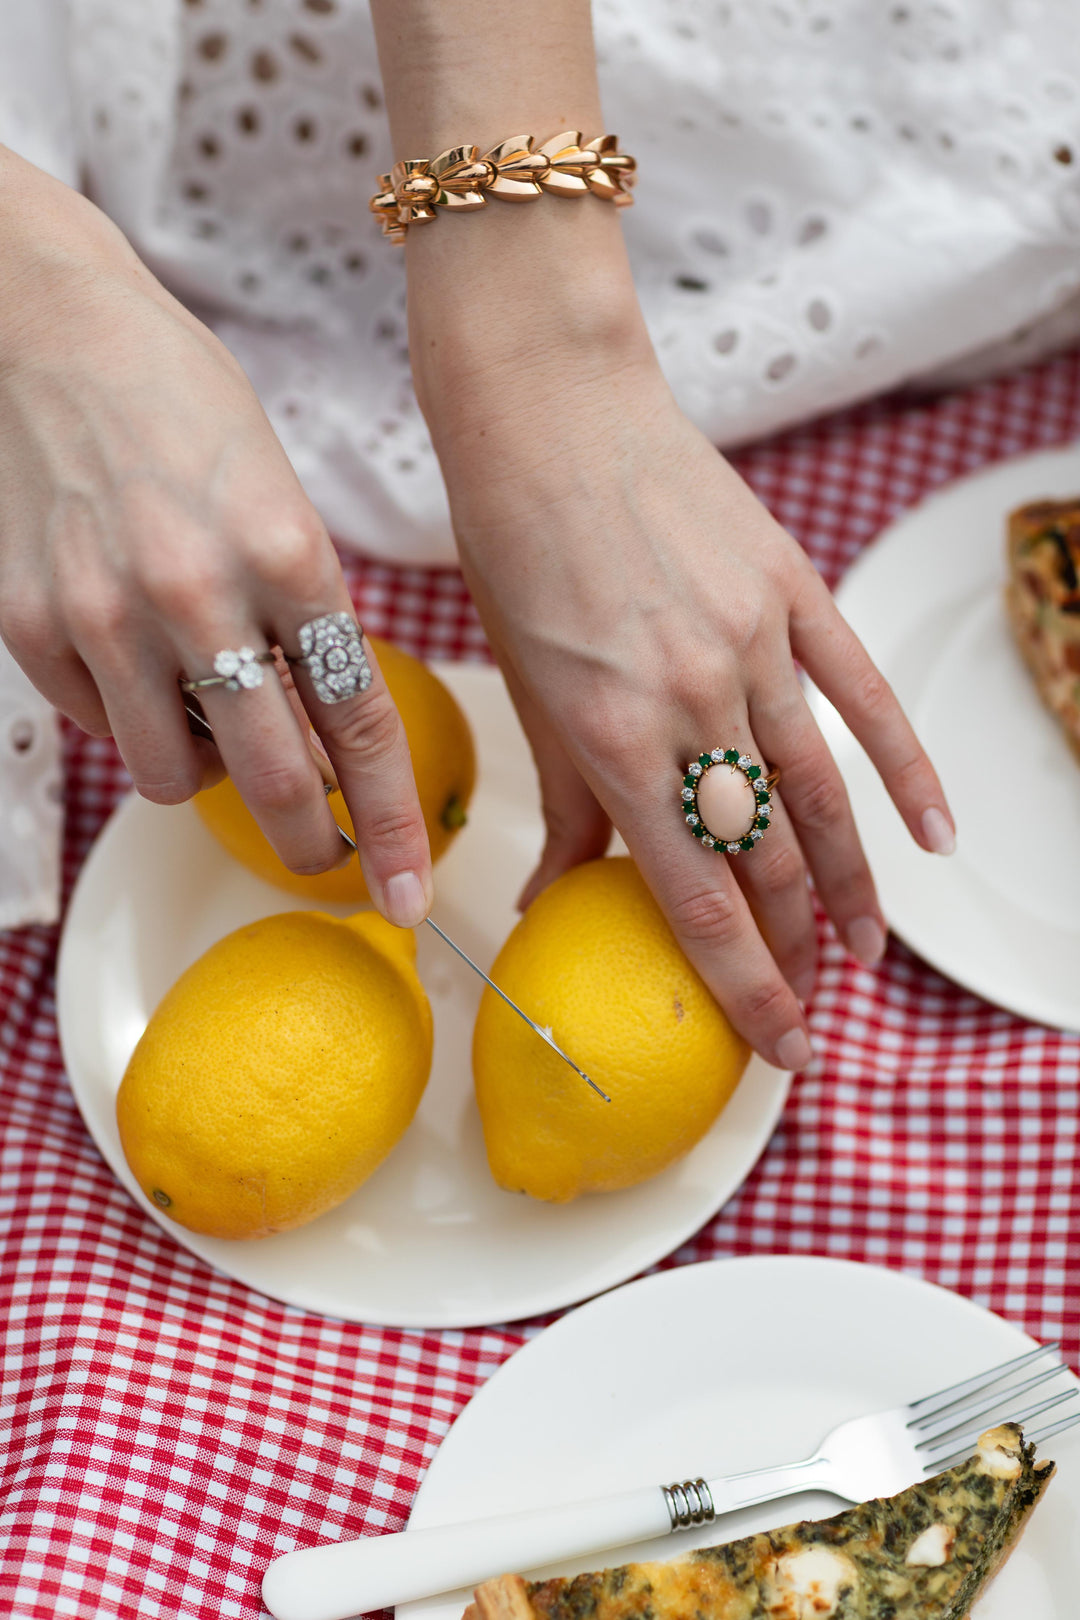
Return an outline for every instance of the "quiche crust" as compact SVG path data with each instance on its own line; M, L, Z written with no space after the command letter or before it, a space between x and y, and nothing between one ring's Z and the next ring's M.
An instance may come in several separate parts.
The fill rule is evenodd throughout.
M798 1523L724 1544L697 1549L664 1562L633 1563L573 1577L531 1582L515 1574L481 1584L462 1620L962 1620L1011 1551L1055 1470L1052 1461L1036 1462L1017 1425L1006 1423L982 1435L973 1457L891 1498L870 1500L826 1520Z
M1008 519L1007 554L1009 575L1005 595L1007 613L1017 644L1046 707L1059 721L1076 756L1080 760L1080 496L1064 501L1044 500L1030 503L1011 512Z

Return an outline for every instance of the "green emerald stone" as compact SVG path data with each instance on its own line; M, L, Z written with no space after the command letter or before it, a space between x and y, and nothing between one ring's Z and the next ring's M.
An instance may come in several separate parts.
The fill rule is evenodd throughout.
M760 830L766 830L770 826L770 822L768 818L757 817L753 823L753 827Z
M684 785L688 787L696 789L699 779L699 778L688 774L684 778Z
M752 781L760 776L761 770L759 766L753 765L746 768L746 776Z
M755 797L758 804L763 805L770 802L770 791L759 785L755 790Z
M699 757L698 763L700 763L703 768L706 769L712 764L711 756L707 753L702 753Z
M753 850L754 846L754 841L748 837L744 837L740 842L740 849L747 852Z
M725 763L732 765L737 763L739 756L738 751L732 748L727 750L724 755L724 759Z
M692 828L693 835L698 838L704 837L706 829L703 824L700 822Z

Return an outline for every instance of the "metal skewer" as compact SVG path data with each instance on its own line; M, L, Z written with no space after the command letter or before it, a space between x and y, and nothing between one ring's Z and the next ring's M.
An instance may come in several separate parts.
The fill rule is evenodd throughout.
M515 1013L524 1020L545 1043L549 1046L606 1102L611 1102L610 1098L589 1075L582 1071L554 1040L551 1030L539 1025L524 1012L463 950L428 916L425 920L441 939L455 951Z
M606 1102L610 1103L611 1099L588 1074L583 1071L554 1040L551 1030L540 1025L527 1015L513 999L492 980L466 952L447 935L443 929L429 916L423 919L436 933L515 1013L526 1022L541 1039L554 1051ZM356 853L357 845L339 826L338 830L343 840ZM328 796L336 789L327 783L325 790Z
M588 1074L583 1071L554 1040L551 1030L536 1023L480 968L476 962L439 927L430 916L424 919L436 933L516 1014L606 1102L610 1103L611 1099ZM213 731L197 699L192 694L184 693L184 703L190 729L194 735L214 741ZM340 789L329 761L321 751L312 746L311 751L323 779L325 793L328 797ZM339 835L351 852L359 854L356 842L338 825Z

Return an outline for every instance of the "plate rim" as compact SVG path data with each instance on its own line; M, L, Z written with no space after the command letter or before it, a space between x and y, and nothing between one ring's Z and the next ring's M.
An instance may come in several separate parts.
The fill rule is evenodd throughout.
M199 1234L182 1233L142 1195L118 1146L91 1122L96 1101L87 1094L93 1087L72 1049L71 1030L81 1020L71 1011L79 996L73 983L73 939L77 938L84 908L92 903L97 871L96 852L123 837L126 820L132 816L197 815L191 805L161 807L141 799L133 790L119 801L100 830L83 863L66 908L58 952L56 979L57 1024L66 1078L87 1131L110 1170L139 1210L177 1245L229 1281L282 1304L332 1318L400 1329L450 1330L500 1326L567 1309L605 1293L648 1270L683 1245L714 1218L743 1185L766 1150L781 1117L793 1082L793 1074L764 1067L757 1080L769 1088L768 1101L756 1121L747 1158L733 1186L724 1180L688 1221L669 1228L657 1241L635 1253L629 1273L612 1257L610 1274L567 1285L540 1298L523 1294L497 1316L462 1309L398 1311L386 1306L356 1306L326 1298L321 1289L291 1285L276 1292L225 1267L215 1253L206 1253ZM482 682L481 668L496 682L502 681L495 667L466 663L466 683ZM456 665L435 666L452 686ZM282 910L291 897L282 890Z
M573 1331L582 1313L598 1317L611 1308L613 1300L630 1292L643 1297L642 1312L657 1315L657 1296L667 1290L694 1291L703 1273L728 1278L733 1274L737 1281L718 1284L722 1292L741 1298L746 1296L745 1278L752 1273L765 1276L784 1270L846 1277L848 1286L870 1273L887 1286L909 1296L921 1296L991 1330L1015 1337L1017 1353L1041 1343L1016 1323L963 1294L919 1274L891 1266L830 1255L774 1253L720 1256L666 1268L628 1281L569 1310L524 1343L500 1364L464 1405L439 1444L419 1484L406 1526L418 1529L453 1521L424 1507L435 1495L428 1485L432 1479L441 1490L448 1442L451 1468L455 1460L452 1437L466 1414L508 1375L511 1366L518 1371ZM439 1594L396 1606L395 1620L430 1620ZM1070 1474L1070 1498L1080 1503L1080 1476ZM1068 1369L1074 1386L1080 1390L1080 1376ZM780 1513L776 1523L789 1522Z
M992 490L995 483L1007 484L1028 469L1045 468L1048 476L1071 467L1073 480L1080 485L1080 437L1061 445L1016 454L981 466L930 491L924 498L898 512L854 557L832 590L838 610L847 618L847 601L853 593L865 589L865 577L878 564L882 551L896 542L908 526L943 508L961 503L969 490ZM1080 1033L1080 1006L1068 1009L1058 998L1045 994L1035 980L1018 996L992 974L967 960L955 960L938 950L932 917L896 920L887 912L888 927L905 945L943 977L997 1010L1066 1034ZM860 748L842 718L812 681L806 684L808 706L831 747L837 731ZM850 780L840 759L836 760L850 794ZM857 795L852 795L852 808L858 823L859 809ZM866 625L861 625L855 631L866 644ZM905 836L898 820L898 836ZM871 644L866 649L875 658Z

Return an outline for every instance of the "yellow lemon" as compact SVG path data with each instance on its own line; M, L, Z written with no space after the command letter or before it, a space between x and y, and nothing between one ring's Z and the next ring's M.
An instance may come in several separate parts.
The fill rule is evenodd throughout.
M458 703L442 681L420 661L380 638L368 637L405 728L433 860L439 859L464 822L475 779L475 749L469 724ZM341 870L303 877L289 871L265 837L230 778L199 794L194 801L203 822L233 857L258 876L290 892L321 902L362 903L371 900L357 859ZM343 796L337 792L329 798L330 809L350 837L356 836Z
M223 1238L257 1238L303 1224L343 1201L375 1170L409 1126L427 1082L433 1049L430 1006L415 971L413 933L393 928L373 911L342 921L317 913L296 912L256 921L218 941L180 977L155 1011L131 1058L117 1098L117 1116L124 1153L142 1191L174 1220L193 1231Z
M483 993L474 1034L472 1065L491 1172L500 1187L558 1203L590 1191L609 1191L635 1185L679 1159L706 1133L734 1092L750 1053L685 956L633 863L629 858L608 858L578 866L554 882L532 903L498 954L491 976L612 1098L606 1104L489 989Z

